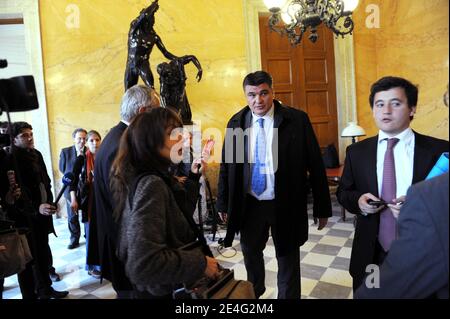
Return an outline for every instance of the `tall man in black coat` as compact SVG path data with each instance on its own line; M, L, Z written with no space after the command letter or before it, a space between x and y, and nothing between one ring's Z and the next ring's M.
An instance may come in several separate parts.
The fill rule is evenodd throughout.
M85 147L87 132L84 128L78 128L73 131L72 136L74 143L74 145L62 149L60 154L59 165L59 169L61 173L65 174L69 172L73 172L75 162L77 157L81 155L85 157ZM67 249L73 249L78 247L81 234L78 212L78 202L81 202L75 198L75 194L70 192L70 188L66 188L64 195L66 202L68 221L68 226L70 233L70 242Z
M118 224L113 220L112 211L113 213L112 194L110 188L110 169L117 152L122 134L136 115L149 109L160 105L159 98L154 89L141 85L135 85L128 89L123 96L121 104L121 121L114 127L109 132L104 139L96 157L94 172L95 208L91 217L90 234L94 233L96 228L98 240L100 263L102 271L102 277L111 281L114 289L118 295L118 298L132 298L132 287L125 274L124 268L123 264L119 261L116 255L116 242L118 235Z
M232 117L228 124L220 169L218 197L218 210L224 219L228 221L228 227L224 245L229 248L237 232L241 234L240 240L249 281L253 283L256 297L260 297L265 291L265 273L263 253L271 228L278 264L278 298L300 298L300 266L299 247L305 243L308 237L307 192L307 180L309 179L312 188L314 200L313 216L319 219L319 230L326 226L328 218L331 214L331 203L325 170L319 146L307 114L299 110L285 106L274 98L271 75L262 70L246 75L243 85L248 105Z
M372 84L369 100L375 122L380 131L378 135L351 145L347 148L344 170L337 192L338 201L350 212L356 215L356 226L350 262L350 273L353 278L353 289L356 290L363 282L366 272L366 267L371 264L381 265L389 250L389 245L392 241L387 242L382 239L382 232L386 232L386 226L380 226L380 214L393 214L394 219L397 216L407 190L410 185L425 179L429 172L443 152L448 151L449 145L446 141L423 135L413 131L410 127L416 108L418 96L417 87L405 79L396 77L385 77ZM396 191L395 198L382 198L390 207L370 205L370 200L377 201L382 197L385 160L387 152L389 140L394 138L398 140L393 148L394 167ZM395 238L395 222L391 238ZM388 215L382 218L392 218Z

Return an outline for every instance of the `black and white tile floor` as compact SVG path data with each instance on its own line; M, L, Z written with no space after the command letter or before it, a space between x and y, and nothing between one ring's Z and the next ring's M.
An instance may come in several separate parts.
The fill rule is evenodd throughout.
M343 299L352 298L352 281L348 271L352 243L354 232L353 217L349 215L345 223L340 217L340 208L335 201L333 204L333 215L329 220L328 226L319 232L316 225L311 226L309 232L309 240L300 248L301 268L301 284L302 298L315 299ZM54 266L63 279L52 284L56 290L69 290L68 299L115 299L116 295L109 282L104 279L103 283L88 275L85 269L85 246L83 237L79 248L72 250L67 249L69 238L66 218L54 219L55 229L59 237L50 236L50 245L52 249L54 261ZM246 273L238 237L233 243L236 253L232 249L223 250L220 256L215 248L217 244L217 239L224 236L225 230L219 230L213 243L211 233L206 232L206 237L223 267L234 269L236 279L246 279ZM264 253L266 265L266 293L260 298L265 299L277 298L276 280L277 264L272 239L270 238ZM8 299L20 299L21 296L17 281L17 276L12 276L5 279L3 298ZM313 224L312 215L308 221Z

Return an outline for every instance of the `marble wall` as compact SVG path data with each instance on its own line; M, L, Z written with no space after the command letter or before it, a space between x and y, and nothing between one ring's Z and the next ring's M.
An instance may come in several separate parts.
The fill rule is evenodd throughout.
M449 136L448 127L449 109L443 104L443 95L447 87L449 75L449 0L430 0L426 1L410 0L383 1L379 0L360 0L360 4L354 13L355 27L354 35L358 121L361 126L365 128L368 136L376 134L378 130L374 124L368 100L371 84L383 76L392 75L404 77L419 86L419 98L416 116L411 124L412 128L422 133L448 140ZM379 28L370 28L373 22L372 18L376 12L379 7Z
M96 1L80 0L41 0L40 4L41 28L50 135L53 152L53 168L57 172L59 149L71 144L71 132L77 127L96 129L103 135L119 120L119 110L120 100L123 93L123 77L125 68L127 49L127 36L130 22L139 14L140 10L150 4L150 0L130 0L118 1L100 0ZM197 70L193 64L187 65L187 91L193 114L193 120L201 125L202 130L211 127L216 127L222 132L230 116L240 109L245 102L241 87L242 80L247 71L245 49L244 18L241 0L164 0L159 2L160 8L156 15L155 29L162 39L165 46L170 52L176 55L192 54L197 56L204 70L201 82L197 83L195 77ZM155 46L150 58L156 89L160 90L156 65L166 60ZM217 136L217 142L221 141L223 137Z
M119 105L123 90L123 78L127 50L126 46L129 24L150 1L146 0L97 1L79 0L40 0L39 4L45 83L48 112L49 131L55 177L59 177L57 166L60 149L71 144L71 132L77 127L99 130L103 135L119 120ZM426 134L448 139L448 109L442 104L442 96L448 82L448 0L360 0L360 4L354 14L355 26L354 41L357 117L359 124L367 130L368 135L377 134L367 100L370 84L384 75L393 74L408 78L420 86L420 91L418 112L412 125L414 129ZM162 39L167 49L176 55L195 54L204 68L204 75L200 84L195 81L196 67L187 64L187 90L193 113L194 120L202 125L202 130L213 127L222 133L230 116L240 109L245 103L241 87L242 77L256 64L248 61L254 56L246 40L248 29L245 19L246 1L238 0L160 0L160 8L156 15L155 29ZM370 29L366 22L371 13L365 11L372 5L378 6L380 15L380 27ZM150 61L154 75L157 80L156 65L166 60L155 46ZM217 166L213 165L211 171L211 186L216 187ZM221 136L217 140L220 148Z

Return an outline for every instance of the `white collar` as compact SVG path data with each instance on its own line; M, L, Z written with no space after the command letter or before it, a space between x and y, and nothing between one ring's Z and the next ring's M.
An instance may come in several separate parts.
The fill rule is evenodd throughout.
M414 134L411 128L409 127L403 131L395 136L388 136L385 132L380 130L378 136L378 143L379 143L384 140L391 138L397 138L407 144L409 142L413 139L414 135Z

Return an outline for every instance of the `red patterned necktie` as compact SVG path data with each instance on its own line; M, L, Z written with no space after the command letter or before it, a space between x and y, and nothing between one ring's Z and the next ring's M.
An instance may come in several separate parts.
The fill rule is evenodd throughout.
M393 150L399 139L397 138L387 139L387 148L385 154L384 160L383 177L381 191L381 198L390 204L396 197L396 182L395 163ZM380 212L379 241L385 252L390 250L390 246L396 235L396 221L389 207L387 207Z

